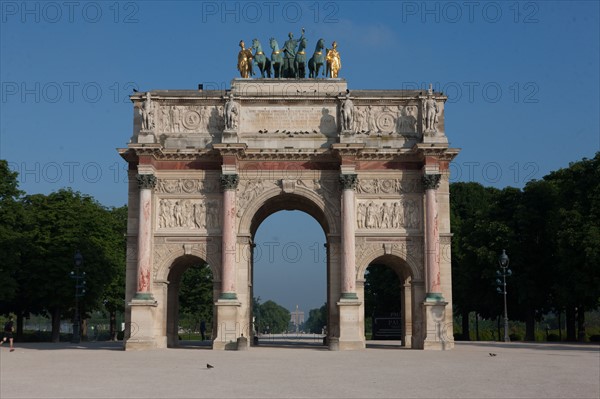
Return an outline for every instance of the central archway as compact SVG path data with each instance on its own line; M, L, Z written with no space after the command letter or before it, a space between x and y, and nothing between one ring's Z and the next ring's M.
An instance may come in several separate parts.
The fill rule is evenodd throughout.
M254 247L251 263L251 295L254 304L257 294L263 302L272 300L289 311L293 311L297 305L309 305L298 308L305 311L305 322L310 310L317 309L330 302L329 277L329 265L327 253L327 224L324 213L315 203L303 196L291 194L286 194L272 197L264 201L254 214L251 225L251 239ZM269 328L269 334L265 334L266 326L256 313L257 302L250 313L250 320L255 338L260 336L260 345L277 346L312 347L323 345L322 334L289 334ZM258 339L254 338L253 343L258 344ZM286 325L285 331L290 331Z

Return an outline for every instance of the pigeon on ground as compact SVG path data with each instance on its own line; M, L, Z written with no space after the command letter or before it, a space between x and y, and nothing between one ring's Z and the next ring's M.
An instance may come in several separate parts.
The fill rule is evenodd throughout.
M206 365L207 369L211 369L215 367L207 363Z
M489 356L493 357L498 355L494 353L489 353Z

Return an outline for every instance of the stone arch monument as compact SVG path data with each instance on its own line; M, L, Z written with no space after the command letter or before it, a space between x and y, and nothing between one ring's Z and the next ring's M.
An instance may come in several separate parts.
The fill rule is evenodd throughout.
M272 213L285 209L303 210L317 220L325 232L327 251L328 342L331 349L349 350L365 348L363 291L365 270L373 261L393 268L401 278L405 346L423 349L448 349L453 348L449 205L449 163L459 151L449 147L444 125L445 95L429 90L348 90L345 79L233 79L230 90L153 91L133 94L133 134L127 147L118 151L129 164L129 202L125 349L130 350L176 346L177 284L186 262L201 260L207 262L213 274L214 294L213 350L234 347L239 336L252 337L252 252L254 235L261 222Z

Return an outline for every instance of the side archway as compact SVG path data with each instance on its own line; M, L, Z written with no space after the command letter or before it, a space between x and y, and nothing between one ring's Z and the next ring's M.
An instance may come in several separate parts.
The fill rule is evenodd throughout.
M384 244L380 246L374 245L357 252L360 254L357 263L357 293L362 304L360 314L365 317L365 274L369 265L382 265L393 270L399 278L400 283L398 287L401 298L402 346L409 348L420 348L421 322L420 303L424 300L423 281L423 268L419 266L415 258L409 255L403 246ZM364 319L361 327L364 328Z

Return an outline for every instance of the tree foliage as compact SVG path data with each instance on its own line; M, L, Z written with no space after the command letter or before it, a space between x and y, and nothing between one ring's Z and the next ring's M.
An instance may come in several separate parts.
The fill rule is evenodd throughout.
M213 278L210 267L205 263L197 263L189 267L183 274L179 292L180 320L180 325L185 325L193 329L199 329L200 324L203 320L207 327L211 325L213 313Z
M291 312L273 301L269 300L264 303L260 304L260 298L255 298L254 301L253 312L259 332L265 332L277 334L287 332L291 319Z
M497 258L504 248L510 256L510 267L514 274L508 281L509 317L526 322L526 339L533 340L535 321L548 311L567 312L567 338L575 340L575 321L581 333L584 328L584 310L598 308L600 293L600 170L600 152L592 160L586 159L549 174L541 180L530 181L522 190L508 187L501 190L484 187L477 183L455 183L450 186L451 195L452 263L453 295L455 310L463 315L463 337L468 337L468 314L473 311L484 317L495 318L502 314L502 298L495 294L494 274L498 267Z
M309 332L319 334L323 332L323 330L327 324L327 302L323 306L317 309L311 309L309 312L309 316L304 325L304 329Z
M14 313L17 317L17 338L22 335L23 318L31 314L49 315L52 319L52 339L56 342L59 338L60 320L73 318L75 307L75 282L70 275L74 268L74 254L78 249L84 257L81 271L85 273L85 295L79 299L82 319L93 310L107 310L110 314L124 309L125 238L127 215L126 208L106 208L89 196L67 189L62 189L48 195L38 194L24 196L18 188L17 174L9 170L5 161L0 161L0 255L3 259L0 274L3 283L0 295L0 310L3 314Z

